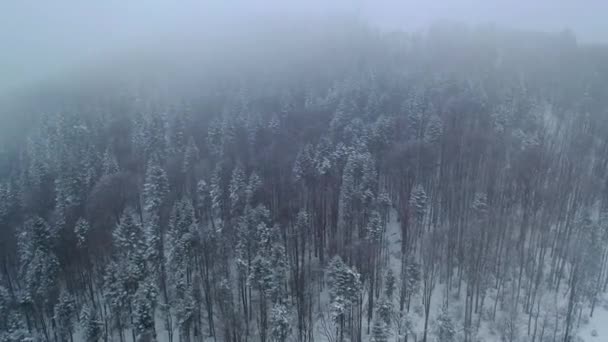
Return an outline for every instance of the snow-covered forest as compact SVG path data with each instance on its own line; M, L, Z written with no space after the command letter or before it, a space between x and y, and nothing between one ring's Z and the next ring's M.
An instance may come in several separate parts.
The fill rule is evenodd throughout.
M436 25L424 33L380 32L364 25L354 24L286 34L223 47L219 53L197 48L184 64L125 72L118 67L96 76L43 85L4 106L0 142L0 341L140 342L253 341L557 342L608 341L608 332L583 332L595 315L606 315L608 280L608 47L579 44L571 33L535 33Z

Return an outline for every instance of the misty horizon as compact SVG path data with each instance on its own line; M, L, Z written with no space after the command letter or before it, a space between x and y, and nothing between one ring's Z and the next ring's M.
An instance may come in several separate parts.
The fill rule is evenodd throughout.
M573 1L538 1L515 4L511 1L450 0L425 2L385 0L377 2L365 0L351 2L347 1L288 3L269 0L196 3L196 1L186 1L177 6L161 0L123 3L115 0L93 3L74 1L62 1L50 3L17 2L0 5L0 43L4 50L0 58L0 69L4 75L0 83L0 93L21 88L83 68L105 65L108 61L136 56L138 48L144 47L148 53L157 54L150 47L192 41L198 36L228 36L232 33L262 31L266 27L310 26L337 18L350 18L384 31L422 32L437 22L453 22L471 27L494 27L498 29L555 33L570 30L583 44L603 44L608 42L608 25L602 18L608 9L608 4L600 1L591 1L582 6Z
M0 342L595 342L608 340L608 24L604 19L608 4L564 1L405 0L309 2L249 1L66 1L37 3L27 1L0 4L0 251Z

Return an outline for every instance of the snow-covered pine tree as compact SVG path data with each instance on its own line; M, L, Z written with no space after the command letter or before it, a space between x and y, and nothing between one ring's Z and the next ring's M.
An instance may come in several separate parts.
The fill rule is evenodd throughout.
M82 200L83 190L84 190L77 172L74 162L67 162L67 165L60 167L59 173L55 179L55 225L60 228L63 228L73 210L79 205Z
M152 158L164 158L166 155L168 142L167 135L167 117L163 114L152 113L143 116L142 126L143 130L142 141L141 141L145 159L143 161L148 161ZM176 144L175 140L170 143Z
M54 251L57 241L57 237L56 230L51 227L45 220L40 217L36 217L26 222L24 230L19 237L19 249L21 265L21 272L19 276L24 287L23 300L26 306L34 310L38 313L35 317L39 320L39 324L43 327L48 326L47 320L53 315L52 310L58 294L58 286L57 277L60 270L60 266L59 261ZM46 329L42 329L43 334L48 337L49 331Z
M114 174L120 171L118 163L115 156L111 151L110 148L107 148L104 153L102 161L102 174L105 176Z
M172 290L174 298L172 302L175 312L176 323L181 340L182 339L186 340L191 334L191 329L194 323L196 313L197 309L192 286L187 286L185 279L180 279L177 283L173 284ZM170 329L174 327L166 327Z
M144 186L142 196L144 213L146 216L159 215L160 209L161 209L169 190L168 178L165 172L158 162L157 158L152 158L147 167ZM144 218L145 222L146 218Z
M101 339L103 335L102 326L102 322L99 320L97 311L93 305L86 303L83 307L81 311L79 320L83 338L84 342L97 342Z
M381 217L379 211L373 210L370 215L369 220L366 227L367 233L366 237L370 242L375 243L380 243L382 239L383 227Z
M6 327L0 331L0 342L30 342L39 341L43 340L43 337L39 336L26 327L25 318L16 311L11 311L13 312L8 313L8 319L3 323Z
M340 244L341 248L348 246L351 240L356 237L364 238L366 234L364 217L369 211L376 196L377 188L377 178L374 163L369 152L353 152L349 154L342 176L342 183L340 189L340 195L338 205L338 238L342 240Z
M432 144L437 143L440 139L443 132L443 123L440 117L436 115L432 115L429 119L425 130L424 137L425 142Z
M183 163L182 168L182 172L184 175L185 188L187 192L193 199L196 195L197 187L196 167L198 162L200 158L200 152L193 137L190 137L184 153Z
M245 191L246 197L246 203L252 206L254 205L253 201L256 195L260 190L262 186L262 181L261 179L255 171L254 171L250 174L248 183Z
M211 206L211 215L213 219L220 219L224 218L225 211L227 206L225 189L223 181L223 170L222 163L217 163L212 175L209 186L209 191Z
M443 308L440 314L437 318L435 332L437 342L451 342L455 341L456 330L453 323L449 313L446 308Z
M77 242L77 246L80 248L84 247L86 243L90 229L90 226L87 220L83 218L81 218L77 220L77 221L74 228L74 232L76 237Z
M385 297L383 297L377 302L376 313L377 318L379 318L383 320L386 324L386 325L390 327L393 319L393 306L391 302Z
M183 172L186 174L193 172L196 165L200 157L200 152L193 137L190 137L184 153Z
M390 332L390 328L386 322L382 318L378 317L374 319L371 332L371 337L370 342L388 342L391 335Z
M396 322L397 337L401 340L405 341L409 341L408 336L414 334L414 323L412 317L406 312L400 312L399 317L395 320Z
M317 172L315 166L315 153L313 145L309 143L304 146L298 153L296 157L292 171L293 176L295 183L303 182L303 184L309 184L315 176Z
M59 299L54 308L54 319L56 326L56 331L61 341L73 341L73 334L75 325L75 321L77 317L76 304L71 295L64 290L59 297Z
M134 305L135 297L136 293L149 271L148 270L146 260L146 251L145 234L143 229L134 212L131 208L127 208L123 213L120 222L115 229L113 233L113 259L106 267L104 283L105 297L111 305L115 321L120 330L123 329L132 321L133 317L125 322L124 318L127 313L131 313Z
M155 282L155 280L148 277L141 282L134 297L133 309L134 321L134 327L136 330L137 342L150 342L156 340L155 322L154 318L157 299L157 288Z
M146 250L145 251L146 266L148 271L153 274L154 278L160 289L162 296L162 302L164 306L168 305L169 297L168 299L165 250L163 232L161 221L162 210L169 192L169 184L167 175L157 160L153 158L148 165L142 194L144 205L143 215ZM166 316L166 320L171 321L170 316ZM164 312L169 314L169 310Z
M6 325L8 322L8 315L12 305L11 304L12 300L10 295L8 291L4 286L0 285L0 331L7 329Z
M229 196L231 212L232 216L236 217L240 215L244 209L246 202L246 194L247 186L246 182L245 175L239 164L234 169L230 180L229 189Z
M386 297L390 300L392 300L393 296L396 286L396 280L393 272L391 268L389 266L385 279L385 293Z
M271 307L270 318L270 329L272 340L274 342L285 342L291 333L291 329L289 312L286 305L280 303L276 303Z
M339 340L343 340L344 332L344 323L346 316L350 311L351 306L358 302L362 284L360 280L360 274L346 265L339 256L335 256L332 260L328 267L328 281L330 297L330 310L332 318L337 327Z
M426 212L427 200L427 196L425 190L421 184L416 184L413 189L410 196L409 203L411 210L416 221L419 225L423 220Z

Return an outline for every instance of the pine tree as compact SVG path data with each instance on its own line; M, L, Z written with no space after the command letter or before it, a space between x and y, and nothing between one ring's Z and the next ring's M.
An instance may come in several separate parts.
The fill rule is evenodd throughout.
M8 290L4 286L0 285L0 331L4 331L8 328L7 326L8 322L9 312L12 308L12 299Z
M182 171L184 175L185 186L186 190L192 197L196 196L197 187L196 180L196 175L195 170L200 158L200 152L195 142L193 137L190 137L184 153L184 158L183 162Z
M374 210L371 214L366 228L367 232L367 236L368 240L374 243L378 243L382 241L383 228L380 215L378 211Z
M76 317L76 304L75 302L68 293L64 291L60 296L59 299L54 308L54 318L58 335L61 340L68 340L72 341L72 338L74 330L74 321Z
M330 296L330 312L333 320L338 330L338 340L343 340L344 331L343 330L346 316L352 306L358 302L361 288L360 274L346 265L339 256L335 256L328 267L328 281Z
M436 333L437 342L453 342L455 338L456 333L455 328L449 315L445 307L440 314L437 319L436 328L435 335Z
M139 286L134 299L134 323L137 333L138 341L148 341L155 340L154 316L156 304L157 292L156 286L154 280L150 279L146 279Z
M113 243L114 247L113 260L106 267L105 278L104 280L105 296L111 304L115 315L116 319L120 320L128 308L133 306L136 293L147 273L147 268L145 256L146 252L145 235L140 223L138 222L132 209L127 208L123 214L119 223L113 233Z
M212 176L209 187L209 191L211 206L211 214L213 219L217 219L222 218L224 213L226 204L225 199L225 189L223 185L223 169L221 163L218 163L213 171Z
M188 141L184 155L183 172L186 173L191 172L194 168L199 159L200 152L195 142L193 137L190 137Z
M105 176L114 174L120 171L115 155L111 152L109 148L104 152L104 153L102 161L102 174Z
M74 228L74 232L77 240L77 247L82 248L85 244L87 240L90 229L90 226L87 220L83 218L81 218L77 220L77 221Z
M397 322L397 326L398 338L404 340L408 340L408 336L414 334L414 324L410 315L406 312L400 312L399 317L396 321Z
M191 286L187 286L184 280L180 280L174 286L175 297L173 305L176 311L175 314L177 322L177 325L182 336L188 336L195 317L196 309L196 303Z
M135 257L139 258L145 250L145 237L143 229L135 214L134 210L131 208L126 208L121 217L120 222L116 227L113 233L113 242L117 252L120 256Z
M244 208L246 201L246 194L247 186L244 173L241 167L238 166L233 169L232 175L229 186L229 197L232 215L236 216L240 214Z
M56 225L62 227L67 223L68 215L79 205L82 200L82 192L83 188L79 178L75 170L72 162L68 162L68 165L62 167L59 174L55 180L55 199Z
M385 293L388 299L392 300L393 296L396 286L396 280L393 272L391 268L389 268L386 275L385 282Z
M294 180L297 183L302 181L306 183L310 182L316 175L315 160L315 153L314 148L312 144L306 144L298 153L296 157L292 171Z
M259 191L262 185L262 182L260 178L256 172L255 171L250 174L250 175L248 184L245 192L246 196L246 203L250 205L253 205L253 200L256 195Z
M147 168L143 192L142 195L144 204L143 208L147 216L158 215L165 199L169 191L168 179L166 174L157 161L153 159L149 164Z
M286 287L288 279L287 277L288 267L288 260L283 246L279 243L275 241L269 252L270 254L270 261L273 275L270 286L270 298L273 303L283 303L287 302L287 298ZM273 231L278 232L276 228Z
M386 322L382 319L377 317L374 321L372 328L371 335L371 341L374 342L388 342L390 337L390 329Z
M421 184L417 184L413 189L409 200L409 204L412 211L416 220L416 222L421 223L423 220L425 215L427 203L427 196L425 191Z
M60 264L54 250L57 239L56 231L41 218L37 217L26 222L25 229L19 238L22 273L25 286L27 301L31 301L36 305L42 305L53 302L53 297L57 292L57 275L59 271Z
M141 141L145 159L143 161L148 161L152 158L163 158L166 156L168 140L167 137L167 118L162 114L153 113L153 114L144 115L142 125L142 139ZM171 141L171 143L176 143L175 141Z
M3 224L7 217L9 212L9 191L8 187L4 184L0 183L0 224Z
M166 294L166 279L164 249L161 222L162 209L169 191L168 179L166 173L160 166L157 161L153 159L149 164L146 171L146 176L142 195L144 203L143 218L144 218L145 248L145 257L147 264L147 269L153 272L162 291Z
M92 306L88 304L85 304L82 309L80 315L80 324L83 336L84 342L97 342L101 339L102 335L102 322L98 320L98 315L96 309Z
M289 313L287 307L283 304L275 303L272 308L270 315L270 322L272 341L279 342L285 342L289 336L291 332L291 328L289 320Z
M377 304L376 312L377 318L382 319L386 324L386 325L390 327L393 317L393 307L391 302L385 297L379 300Z
M443 123L440 117L435 115L432 115L429 120L426 127L424 139L428 143L433 144L437 143L440 139L443 132Z
M42 340L42 337L36 335L29 331L24 323L25 318L13 311L9 315L7 320L5 323L7 328L4 330L0 330L0 342L26 342Z

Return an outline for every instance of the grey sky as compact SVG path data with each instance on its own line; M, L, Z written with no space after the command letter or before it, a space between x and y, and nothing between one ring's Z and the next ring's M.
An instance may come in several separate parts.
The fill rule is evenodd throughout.
M385 28L418 29L437 19L451 19L473 24L493 23L503 27L555 31L571 28L582 41L608 42L607 1L595 0L580 1L568 0L428 0L384 0L326 1L318 0L296 1L260 0L181 0L175 1L147 0L56 0L52 1L4 0L0 2L0 44L2 51L0 55L0 91L39 80L77 65L97 60L136 43L149 42L192 32L219 32L259 23L255 18L321 16L339 14L354 15Z

